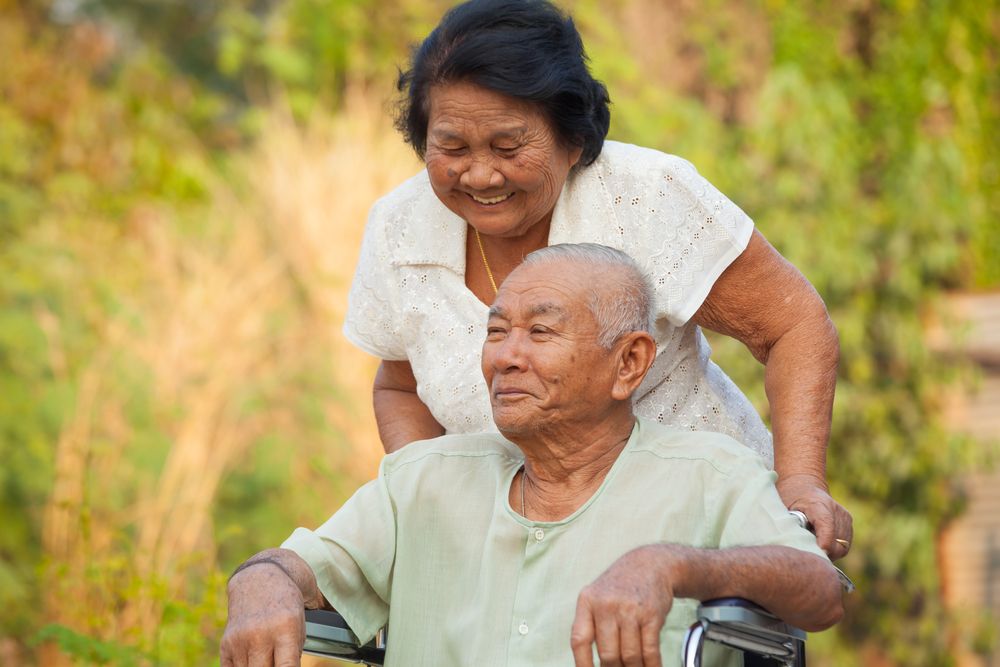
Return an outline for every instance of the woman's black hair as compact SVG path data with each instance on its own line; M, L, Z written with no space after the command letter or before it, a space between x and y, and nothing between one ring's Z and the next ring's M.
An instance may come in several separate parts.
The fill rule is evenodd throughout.
M605 86L590 74L581 38L571 18L546 0L471 0L449 10L431 34L413 50L408 69L400 72L397 88L403 94L397 108L396 126L422 160L425 156L429 118L429 91L434 86L460 82L468 82L505 95L535 103L548 118L553 128L567 146L582 147L580 164L589 165L600 155L610 122L610 101Z

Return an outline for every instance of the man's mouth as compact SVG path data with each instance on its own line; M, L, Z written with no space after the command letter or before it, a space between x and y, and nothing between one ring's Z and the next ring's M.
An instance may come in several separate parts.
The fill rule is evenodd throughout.
M510 193L496 196L491 198L485 198L479 197L470 193L466 193L474 200L479 203L488 205L500 203L500 202L504 201L513 195L515 193Z
M508 396L525 395L529 392L518 388L507 386L509 387L499 387L495 388L493 392L495 396Z

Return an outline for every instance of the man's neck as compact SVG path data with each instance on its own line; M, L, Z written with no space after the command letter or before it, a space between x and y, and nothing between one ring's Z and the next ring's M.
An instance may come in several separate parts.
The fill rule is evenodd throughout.
M526 518L536 521L559 521L569 516L585 504L600 486L628 441L635 423L635 418L629 409L611 415L597 423L570 425L555 431L542 431L529 438L517 438L513 440L525 453L525 473L515 478L510 490L511 506L517 510L521 507L522 483Z

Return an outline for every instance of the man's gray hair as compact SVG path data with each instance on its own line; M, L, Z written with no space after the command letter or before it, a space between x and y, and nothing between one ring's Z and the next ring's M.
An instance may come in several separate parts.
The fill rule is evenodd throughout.
M559 244L543 248L528 254L523 263L528 266L538 266L562 260L590 266L598 270L606 269L619 272L622 280L608 281L596 281L590 285L590 296L587 303L598 324L598 344L609 350L621 336L636 331L642 331L652 334L654 319L654 293L651 283L633 259L623 252L603 245L585 243L581 244Z

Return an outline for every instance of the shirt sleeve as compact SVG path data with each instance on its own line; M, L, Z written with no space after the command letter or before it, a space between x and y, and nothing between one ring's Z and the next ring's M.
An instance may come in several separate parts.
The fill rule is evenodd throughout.
M752 457L754 466L758 469L752 474L744 476L742 471L738 478L750 480L733 488L730 497L734 499L728 512L724 512L726 519L720 538L720 548L747 546L785 546L812 553L826 559L826 554L819 548L814 535L800 526L782 502L775 486L777 474L765 469L757 457Z
M395 515L384 477L381 473L379 478L365 485L325 523L315 531L299 527L281 546L294 551L308 563L316 576L319 589L330 603L342 616L361 642L366 643L389 621L390 587L395 554Z
M692 164L678 157L661 154L658 167L650 170L645 191L636 195L633 200L619 202L619 207L626 204L646 207L645 248L636 251L645 255L659 302L659 312L677 327L686 324L706 299L715 282L723 272L746 248L754 227L753 222L743 211L700 175Z
M407 360L407 356L401 333L401 306L397 282L386 231L387 217L390 213L384 197L372 205L366 225L355 274L348 297L348 308L343 327L344 336L358 348L376 357L386 360Z

